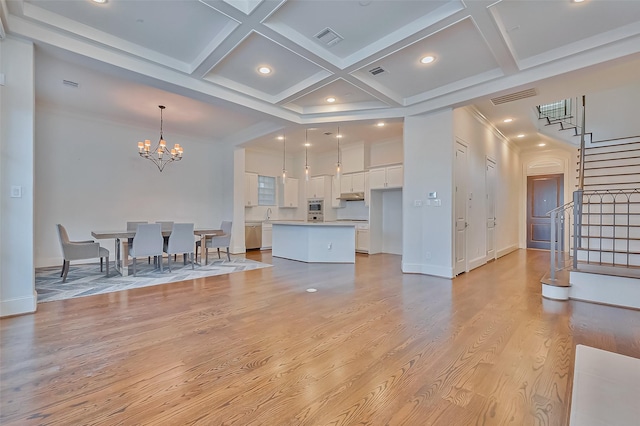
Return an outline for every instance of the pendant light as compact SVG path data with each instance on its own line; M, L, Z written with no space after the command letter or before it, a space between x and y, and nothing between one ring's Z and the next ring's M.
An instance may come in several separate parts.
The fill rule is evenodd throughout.
M337 153L336 174L336 178L340 180L341 172L340 149L340 137L341 139L340 129L338 125L338 132L336 136L337 140Z
M283 159L282 178L282 183L284 184L286 180L286 134L283 134Z
M305 181L309 181L310 176L309 176L308 155L308 148L310 144L308 142L308 129L305 129Z

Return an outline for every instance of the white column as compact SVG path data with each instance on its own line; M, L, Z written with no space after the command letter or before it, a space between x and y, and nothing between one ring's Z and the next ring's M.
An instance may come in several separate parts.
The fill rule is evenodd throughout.
M452 110L448 109L425 116L406 117L404 123L404 171L405 175L403 189L403 251L402 270L406 273L420 273L451 278L453 274L453 154L454 139ZM436 192L441 205L427 205L429 192ZM418 201L421 206L416 206L414 201Z
M34 132L35 110L34 65L34 48L31 42L7 38L0 42L0 73L4 74L6 84L0 87L0 272L0 316L7 316L35 312L37 305L37 295L35 291L34 250Z

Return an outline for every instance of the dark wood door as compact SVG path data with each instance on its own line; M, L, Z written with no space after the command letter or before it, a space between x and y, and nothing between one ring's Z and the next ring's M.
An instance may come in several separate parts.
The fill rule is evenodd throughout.
M550 217L546 214L555 208L564 204L563 197L563 182L564 178L562 174L556 175L528 176L527 203L527 248L550 249L550 237L551 228Z

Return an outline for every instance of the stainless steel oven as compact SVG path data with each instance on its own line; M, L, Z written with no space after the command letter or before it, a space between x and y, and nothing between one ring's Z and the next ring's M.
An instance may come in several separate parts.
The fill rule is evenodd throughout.
M307 222L324 222L323 213L323 200L317 200L308 200L308 213Z

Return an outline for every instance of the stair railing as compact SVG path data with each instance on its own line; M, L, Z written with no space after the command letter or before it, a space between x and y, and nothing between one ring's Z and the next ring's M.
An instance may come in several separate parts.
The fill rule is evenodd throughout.
M574 201L556 208L547 213L551 218L550 225L551 229L550 248L550 277L552 281L556 281L556 273L566 267L566 263L572 256L572 248L570 243L569 232L571 229L571 223L574 218Z
M585 191L579 190L574 192L574 246L573 265L574 269L578 269L578 260L582 263L620 267L638 266L640 262L640 189L631 190L605 190Z

